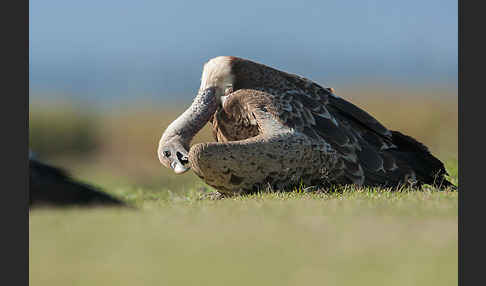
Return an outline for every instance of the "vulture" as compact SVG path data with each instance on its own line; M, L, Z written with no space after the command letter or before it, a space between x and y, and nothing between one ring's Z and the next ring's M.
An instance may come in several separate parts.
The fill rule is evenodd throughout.
M99 190L92 186L77 181L71 178L66 172L59 168L48 165L30 157L29 162L30 183L29 190L29 206L31 207L48 205L49 206L125 206L125 203Z
M239 194L257 191L270 187L282 190L304 185L328 188L334 185L346 185L388 187L407 186L417 187L426 184L442 187L454 187L445 177L447 173L442 162L431 154L427 147L413 138L398 131L389 130L368 113L350 102L336 95L333 89L324 87L306 78L278 70L274 68L242 58L227 56L220 56L210 60L204 65L199 90L190 107L171 123L163 133L158 145L157 154L161 164L180 175L190 169L207 184L224 194ZM216 142L201 143L190 146L191 140L210 121Z

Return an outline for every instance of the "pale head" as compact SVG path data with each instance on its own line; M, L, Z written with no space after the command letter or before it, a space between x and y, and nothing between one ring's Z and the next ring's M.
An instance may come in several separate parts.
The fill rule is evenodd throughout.
M189 164L187 149L182 145L181 141L176 135L171 138L166 138L165 139L163 135L160 141L159 140L158 155L159 161L166 167L173 170L177 174L181 174L189 170L188 162ZM165 135L169 133L166 131L164 134ZM169 127L167 130L170 130Z

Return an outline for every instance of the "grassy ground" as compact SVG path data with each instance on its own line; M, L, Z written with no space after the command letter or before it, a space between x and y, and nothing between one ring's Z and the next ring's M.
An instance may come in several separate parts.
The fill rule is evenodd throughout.
M270 193L216 200L200 199L200 194L205 191L200 182L188 191L175 191L121 187L110 191L138 208L131 209L33 209L30 216L30 285L280 285L458 285L458 247L458 193L427 188L422 191L403 190L399 192L375 189L346 189L332 193L309 193L297 190L292 193ZM455 182L457 178L456 162L447 165Z

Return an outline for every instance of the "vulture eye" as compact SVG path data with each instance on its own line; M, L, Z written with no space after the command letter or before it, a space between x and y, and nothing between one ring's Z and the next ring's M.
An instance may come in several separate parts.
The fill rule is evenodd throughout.
M163 153L165 157L170 157L171 156L171 152L167 150L163 152Z

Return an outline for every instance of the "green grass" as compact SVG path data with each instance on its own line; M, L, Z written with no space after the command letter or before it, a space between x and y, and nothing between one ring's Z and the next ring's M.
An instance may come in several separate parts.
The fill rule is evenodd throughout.
M387 190L345 188L333 193L311 193L300 190L289 193L264 193L218 200L200 199L200 194L209 190L199 181L191 189L170 191L156 188L118 187L108 190L133 205L137 209L78 209L33 209L30 215L30 241L29 278L32 285L285 285L458 285L458 192L440 191L430 188L419 191L403 190L397 193ZM457 162L451 161L446 165L457 183Z

